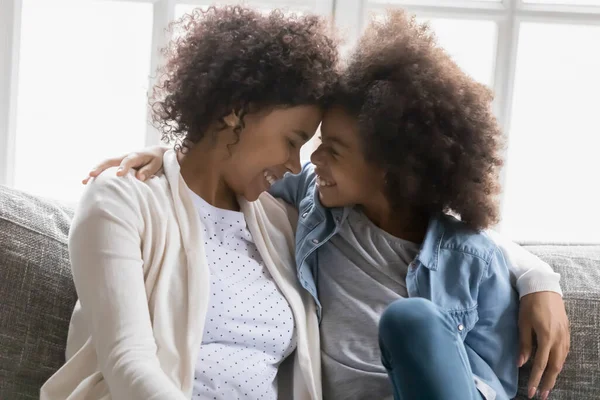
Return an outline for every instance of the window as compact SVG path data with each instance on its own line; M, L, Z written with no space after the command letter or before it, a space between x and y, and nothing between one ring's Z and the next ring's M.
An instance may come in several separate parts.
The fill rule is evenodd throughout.
M264 13L267 13L274 9L279 8L286 12L294 12L301 15L303 12L312 11L314 4L310 1L300 2L297 4L287 4L284 2L272 2L248 1L243 4L254 7ZM206 10L211 4L219 4L219 2L212 2L208 1L203 4L201 3L192 4L188 3L177 4L175 7L175 17L178 18L185 14L190 12L194 9L199 7ZM232 2L221 1L220 3L228 4Z
M496 23L492 21L453 19L427 18L420 18L421 21L427 21L436 34L440 45L444 47L460 67L481 83L491 86L493 82L497 28Z
M53 0L24 0L22 11L21 35L15 146L14 185L18 188L37 194L63 200L75 200L82 191L81 178L92 165L111 154L118 154L144 145L146 132L146 111L153 14L151 4L107 1Z
M600 0L524 0L525 3L538 4L550 4L571 5L583 5L600 6Z
M497 117L508 137L507 162L503 173L502 222L498 229L519 241L600 242L600 212L596 210L600 200L600 158L595 154L600 144L600 125L596 116L600 107L600 53L594 50L600 41L600 0L250 0L245 3L265 11L278 8L299 13L313 12L331 17L347 39L342 54L355 44L371 13L379 14L387 7L404 7L422 21L429 21L440 43L467 73L494 90ZM187 0L5 0L0 3L0 33L9 39L0 42L0 176L0 184L9 184L33 193L75 202L83 189L79 182L93 164L109 156L159 142L156 133L148 124L147 90L153 83L153 73L161 62L159 50L169 38L165 31L170 22L197 7L206 7L215 1ZM302 148L301 157L306 161L317 143L313 140ZM242 1L216 0L220 4L236 4Z
M510 236L521 240L582 242L591 241L600 242L600 209L600 158L597 153L600 148L600 123L597 118L600 107L600 53L593 50L600 41L600 26L557 24L522 23L518 50L514 96L505 188L504 227Z

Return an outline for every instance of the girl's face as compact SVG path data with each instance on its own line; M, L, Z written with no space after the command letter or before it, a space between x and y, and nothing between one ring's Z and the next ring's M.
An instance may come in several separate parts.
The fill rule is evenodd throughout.
M312 155L311 160L316 167L317 185L321 202L325 207L342 207L358 205L367 206L382 198L384 183L384 172L379 168L366 161L363 154L358 122L355 118L340 107L333 107L326 112L321 125L322 143Z
M282 178L286 172L299 173L301 168L300 163L300 149L315 133L323 114L319 107L306 105L286 108L275 109L267 113L255 113L247 114L244 118L244 127L240 133L238 142L229 146L231 157L228 161L225 173L225 179L228 185L236 194L241 195L248 201L255 201L263 191L267 191L273 182Z

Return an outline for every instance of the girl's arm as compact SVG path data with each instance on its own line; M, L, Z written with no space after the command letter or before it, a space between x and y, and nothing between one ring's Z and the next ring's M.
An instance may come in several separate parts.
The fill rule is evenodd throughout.
M127 155L106 159L91 170L86 178L81 181L84 185L88 183L91 178L97 177L105 170L112 167L118 167L117 176L125 176L131 168L136 170L136 176L139 180L143 181L162 170L164 153L171 148L164 146L150 146L139 152L134 152Z
M562 296L562 292L560 286L560 274L554 272L550 265L546 263L533 254L523 248L506 237L490 229L487 233L501 250L508 263L509 267L511 282L518 291L520 298L532 293L546 291L554 292Z
M309 162L302 166L302 169L300 173L295 175L290 173L286 174L283 178L274 183L270 188L269 193L276 198L280 198L297 209L300 209L300 203L310 192L311 188L315 188L313 183L315 178L314 165Z

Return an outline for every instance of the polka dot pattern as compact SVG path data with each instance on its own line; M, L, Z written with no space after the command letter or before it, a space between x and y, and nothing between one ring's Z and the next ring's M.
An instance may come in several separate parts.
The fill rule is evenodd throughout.
M203 225L203 239L211 276L211 292L202 343L197 360L194 384L193 399L231 400L236 399L277 399L276 375L279 364L292 353L296 346L295 326L291 308L277 287L263 262L246 224L242 213L215 208L191 191Z

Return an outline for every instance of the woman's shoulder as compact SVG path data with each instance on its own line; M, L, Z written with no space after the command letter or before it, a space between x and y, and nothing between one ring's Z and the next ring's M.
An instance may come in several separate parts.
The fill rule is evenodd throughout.
M90 193L95 193L112 194L126 197L130 197L151 192L159 193L168 191L168 185L166 179L162 173L156 175L149 178L145 181L141 181L135 177L135 171L129 171L125 176L117 176L117 168L113 167L104 171L97 177L91 180L86 191Z
M164 175L158 175L143 181L138 180L132 171L124 176L117 176L117 168L110 168L88 183L87 187L79 201L76 213L91 212L114 212L120 215L130 211L139 212L142 208L159 210L169 203L169 185Z

